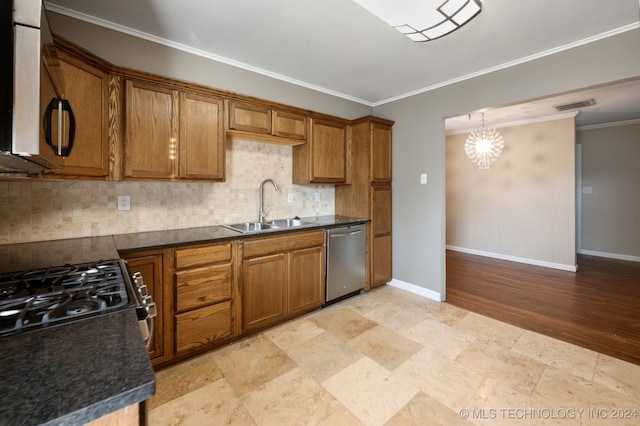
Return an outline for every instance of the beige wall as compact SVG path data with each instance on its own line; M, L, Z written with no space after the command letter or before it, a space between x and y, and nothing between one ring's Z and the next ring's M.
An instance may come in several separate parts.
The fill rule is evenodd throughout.
M444 118L458 116L484 108L511 105L539 98L632 78L640 78L640 30L637 29L476 77L374 108L373 114L396 121L393 130L393 279L421 287L446 298L446 222L445 141ZM428 173L428 185L420 185L420 173Z
M582 194L582 252L617 257L634 257L640 261L640 190L638 186L640 182L640 124L628 125L577 131L577 142L582 145L582 186L591 188L591 194Z
M258 186L262 179L271 177L279 184L278 193L269 185L265 186L264 202L269 208L266 218L277 218L334 214L334 187L330 185L292 185L292 147L249 141L234 141L228 144L226 161L227 179L225 183L49 181L0 181L0 203L3 219L0 223L0 244L172 229L212 225L258 219ZM117 195L131 195L131 211L117 211ZM287 193L294 193L294 203L288 203ZM315 192L320 193L320 202L315 201Z
M503 153L488 170L480 170L469 160L464 151L464 144L468 133L446 137L446 197L447 245L501 257L519 258L532 263L547 263L551 266L570 268L575 267L575 145L574 118L565 119L499 128L505 142Z

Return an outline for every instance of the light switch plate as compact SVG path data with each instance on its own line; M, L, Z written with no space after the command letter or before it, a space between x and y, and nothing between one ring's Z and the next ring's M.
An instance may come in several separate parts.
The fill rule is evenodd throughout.
M427 184L427 175L426 173L422 173L420 176L420 183L423 184Z

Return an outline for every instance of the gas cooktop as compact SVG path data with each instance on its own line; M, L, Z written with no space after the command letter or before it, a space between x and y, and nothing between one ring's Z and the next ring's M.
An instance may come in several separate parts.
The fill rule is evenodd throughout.
M8 335L77 320L115 310L136 306L135 297L131 295L131 286L125 262L119 259L80 264L59 266L0 275L0 336Z

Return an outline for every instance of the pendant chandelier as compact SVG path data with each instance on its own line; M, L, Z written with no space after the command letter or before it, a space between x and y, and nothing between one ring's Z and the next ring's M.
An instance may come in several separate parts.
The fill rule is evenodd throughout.
M467 138L464 146L466 155L477 165L479 169L489 169L490 165L500 156L504 146L504 142L502 136L494 129L489 129L485 128L484 117L484 113L482 113L482 128L471 132ZM471 118L471 114L469 114L469 119Z
M480 0L354 0L358 4L412 40L418 42L434 40L457 30L476 16L481 12L482 5Z

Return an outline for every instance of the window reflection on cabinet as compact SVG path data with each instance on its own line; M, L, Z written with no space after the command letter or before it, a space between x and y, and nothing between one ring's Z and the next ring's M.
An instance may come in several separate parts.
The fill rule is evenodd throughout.
M217 97L186 92L181 92L162 85L132 80L126 80L125 105L124 172L125 178L155 179L171 180L178 179L210 180L223 181L224 175L223 100Z

